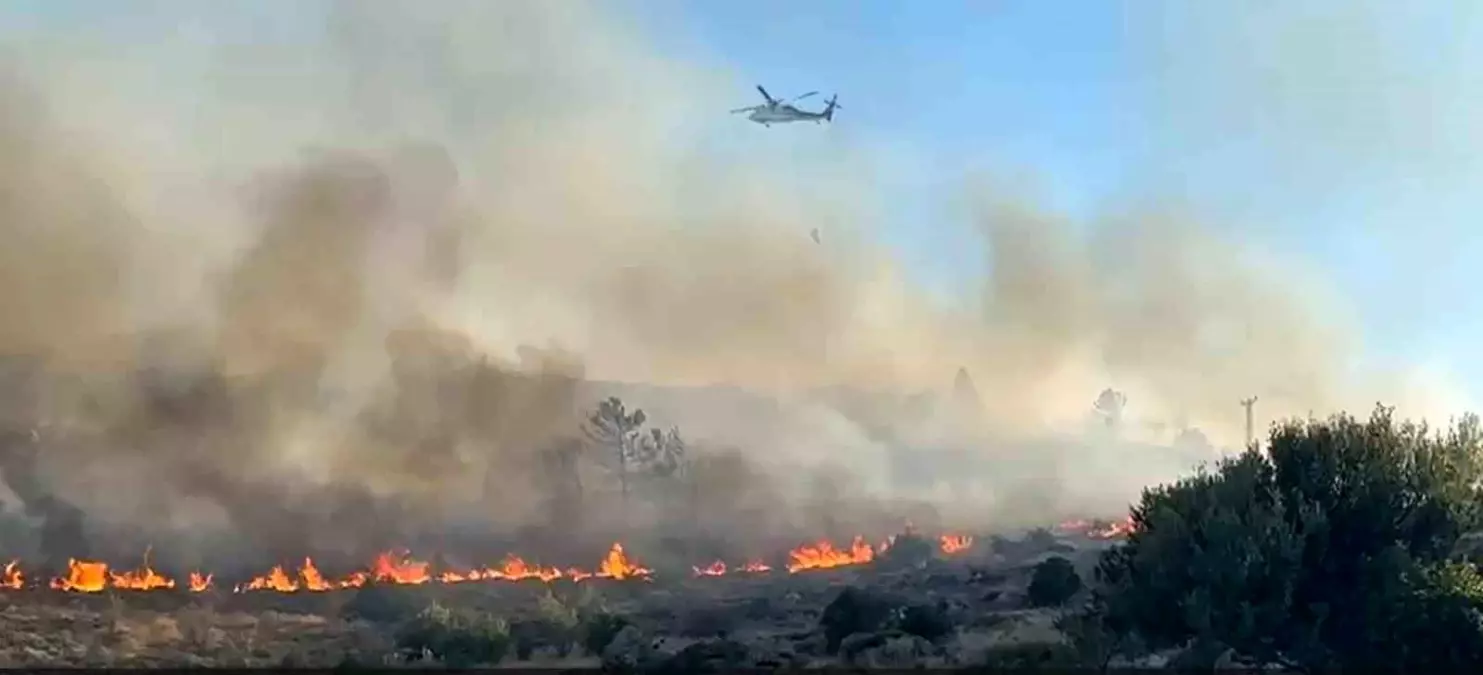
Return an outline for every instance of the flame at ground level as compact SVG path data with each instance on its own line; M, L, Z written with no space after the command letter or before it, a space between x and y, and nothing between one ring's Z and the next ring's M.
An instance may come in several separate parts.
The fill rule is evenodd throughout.
M158 573L146 564L139 569L121 572L111 571L106 563L95 561L81 561L73 559L68 561L68 570L66 576L53 579L50 584L51 589L84 592L99 592L108 587L133 590L145 590L172 589L176 587L176 581ZM192 574L193 587L199 575Z
M836 549L831 542L824 540L797 548L790 552L787 568L790 573L811 569L824 569L849 565L868 563L874 560L877 551L864 541L863 537L856 536L847 550ZM894 540L894 537L881 545L880 551L884 552Z
M621 543L614 543L594 571L535 565L516 555L509 555L497 566L463 570L434 570L430 562L412 559L407 552L378 554L367 568L338 578L327 578L309 557L293 572L280 566L231 588L232 592L267 591L289 593L302 591L318 592L361 587L371 583L414 585L433 583L451 584L476 581L569 580L578 582L593 578L618 580L651 578L653 571L629 558ZM198 594L215 588L211 573L191 572L182 584L150 568L147 551L145 562L139 569L119 572L101 561L71 559L65 574L51 580L48 587L61 591L96 593L109 589L147 591L181 589ZM793 549L788 554L787 573L869 563L895 543L894 536L874 548L857 535L848 548L836 548L832 542L822 540ZM774 568L756 558L734 568L719 560L704 567L692 567L696 576L719 576L741 573L757 574L770 572ZM26 587L25 577L17 561L11 561L0 573L0 589L20 590ZM954 554L970 548L974 539L969 535L940 535L938 549L945 554Z
M691 567L696 576L723 576L729 573L763 573L771 571L772 567L758 560L750 561L737 568L729 568L724 561L718 560L705 567Z
M961 552L971 548L973 541L973 537L965 535L957 535L945 534L940 536L939 541L939 547L942 552L949 555Z
M315 566L312 559L306 558L296 574L291 575L280 566L234 589L238 592L264 590L283 592L309 591L316 592L360 587L370 583L417 585L435 582L444 584L491 580L514 581L536 579L548 582L563 578L579 581L591 578L627 579L648 577L652 571L629 560L621 544L615 543L599 564L598 572L589 572L574 568L562 569L533 565L517 556L508 556L500 566L458 571L444 571L434 575L431 563L409 558L407 551L396 554L388 552L376 556L369 570L354 572L344 578L332 580L326 578Z
M3 573L3 577L0 577L0 587L19 590L25 587L25 579L23 574L19 567L18 561L11 561L4 566Z
M1103 521L1071 520L1060 523L1058 527L1061 531L1079 534L1092 539L1105 540L1126 538L1136 530L1135 524L1131 515L1120 521Z

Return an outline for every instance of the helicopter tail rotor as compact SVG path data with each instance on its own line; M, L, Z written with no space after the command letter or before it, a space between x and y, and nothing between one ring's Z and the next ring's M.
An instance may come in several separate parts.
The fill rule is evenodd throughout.
M826 103L826 107L823 113L823 118L827 121L832 122L835 111L843 108L837 103L837 94L834 94Z

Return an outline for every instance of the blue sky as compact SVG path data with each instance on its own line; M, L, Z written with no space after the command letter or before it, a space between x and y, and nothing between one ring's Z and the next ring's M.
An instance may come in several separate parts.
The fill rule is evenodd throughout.
M837 123L853 136L911 158L909 169L883 175L890 208L886 239L920 278L945 293L960 288L982 271L981 251L964 216L952 210L968 173L979 170L1035 184L1045 205L1087 220L1143 199L1174 201L1235 237L1313 266L1360 312L1371 357L1452 367L1464 382L1483 382L1483 368L1470 349L1483 338L1483 296L1478 293L1483 240L1474 233L1483 210L1483 121L1483 83L1475 76L1483 62L1483 4L1422 0L1294 0L1287 2L1132 0L1081 2L1038 0L752 0L744 2L613 0L644 23L660 48L680 57L716 62L783 95L816 89L839 93L845 109ZM109 2L17 1L0 10L0 35L44 24L128 31L168 1L130 3L128 13ZM752 104L754 92L741 89L726 106ZM233 16L260 13L237 4Z
M1129 67L1118 55L1120 14L1115 3L1099 3L1069 16L1049 3L1026 2L994 8L995 3L952 0L922 3L836 0L808 2L691 3L663 0L642 4L657 36L677 52L697 51L755 79L777 96L815 90L841 93L841 119L855 136L912 155L911 169L885 174L896 210L886 236L912 268L938 290L956 289L982 271L980 246L963 246L968 227L951 207L969 172L983 170L1011 176L1025 172L1063 210L1074 215L1092 214L1103 199L1117 191L1122 169L1139 152L1137 146L1113 142L1131 112L1117 107L1116 87ZM738 105L752 104L753 91L738 91ZM1045 86L1048 77L1057 79L1058 86Z
M1466 384L1483 380L1472 346L1483 339L1482 240L1476 233L1483 195L1475 186L1483 175L1483 126L1472 122L1483 110L1475 74L1483 61L1483 12L1464 4L1441 2L1392 3L1301 0L1289 3L1185 3L1168 0L1078 3L1028 0L898 2L890 0L756 0L744 3L656 1L635 4L671 49L719 60L779 93L837 89L847 109L839 121L859 136L908 147L918 156L914 172L894 178L901 205L886 235L918 273L941 289L965 282L983 268L962 216L944 210L967 170L987 168L999 175L1029 176L1054 210L1085 219L1140 199L1173 200L1234 236L1310 266L1359 311L1370 359L1447 366ZM1467 386L1475 401L1483 386Z

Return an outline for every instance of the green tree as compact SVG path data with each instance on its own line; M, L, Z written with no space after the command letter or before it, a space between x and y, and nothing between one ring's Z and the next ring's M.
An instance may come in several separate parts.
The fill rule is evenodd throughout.
M1036 565L1027 592L1027 600L1032 607L1051 607L1063 605L1082 589L1083 583L1071 562L1064 557L1054 556Z
M1093 608L1109 633L1134 634L1152 648L1190 643L1221 644L1256 657L1308 667L1443 667L1474 663L1483 658L1483 636L1477 613L1482 585L1472 564L1448 561L1462 535L1479 527L1482 443L1477 418L1469 417L1442 435L1422 425L1395 422L1390 409L1380 408L1365 423L1343 414L1326 421L1287 422L1271 431L1268 455L1252 450L1178 483L1146 491L1132 514L1137 529L1125 545L1106 553L1098 567L1099 586Z

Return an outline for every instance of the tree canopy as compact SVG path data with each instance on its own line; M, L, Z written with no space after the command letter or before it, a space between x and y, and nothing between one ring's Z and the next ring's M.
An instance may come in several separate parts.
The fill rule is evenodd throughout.
M1266 453L1251 450L1171 485L1146 490L1132 514L1136 530L1125 544L1106 553L1098 567L1098 586L1091 610L1104 630L1156 648L1190 644L1219 645L1259 659L1310 669L1339 667L1426 668L1483 663L1483 581L1474 565L1454 555L1461 537L1483 526L1483 445L1478 418L1470 416L1442 433L1421 424L1395 422L1392 410L1381 407L1365 422L1343 414L1327 420L1292 421L1273 428Z

